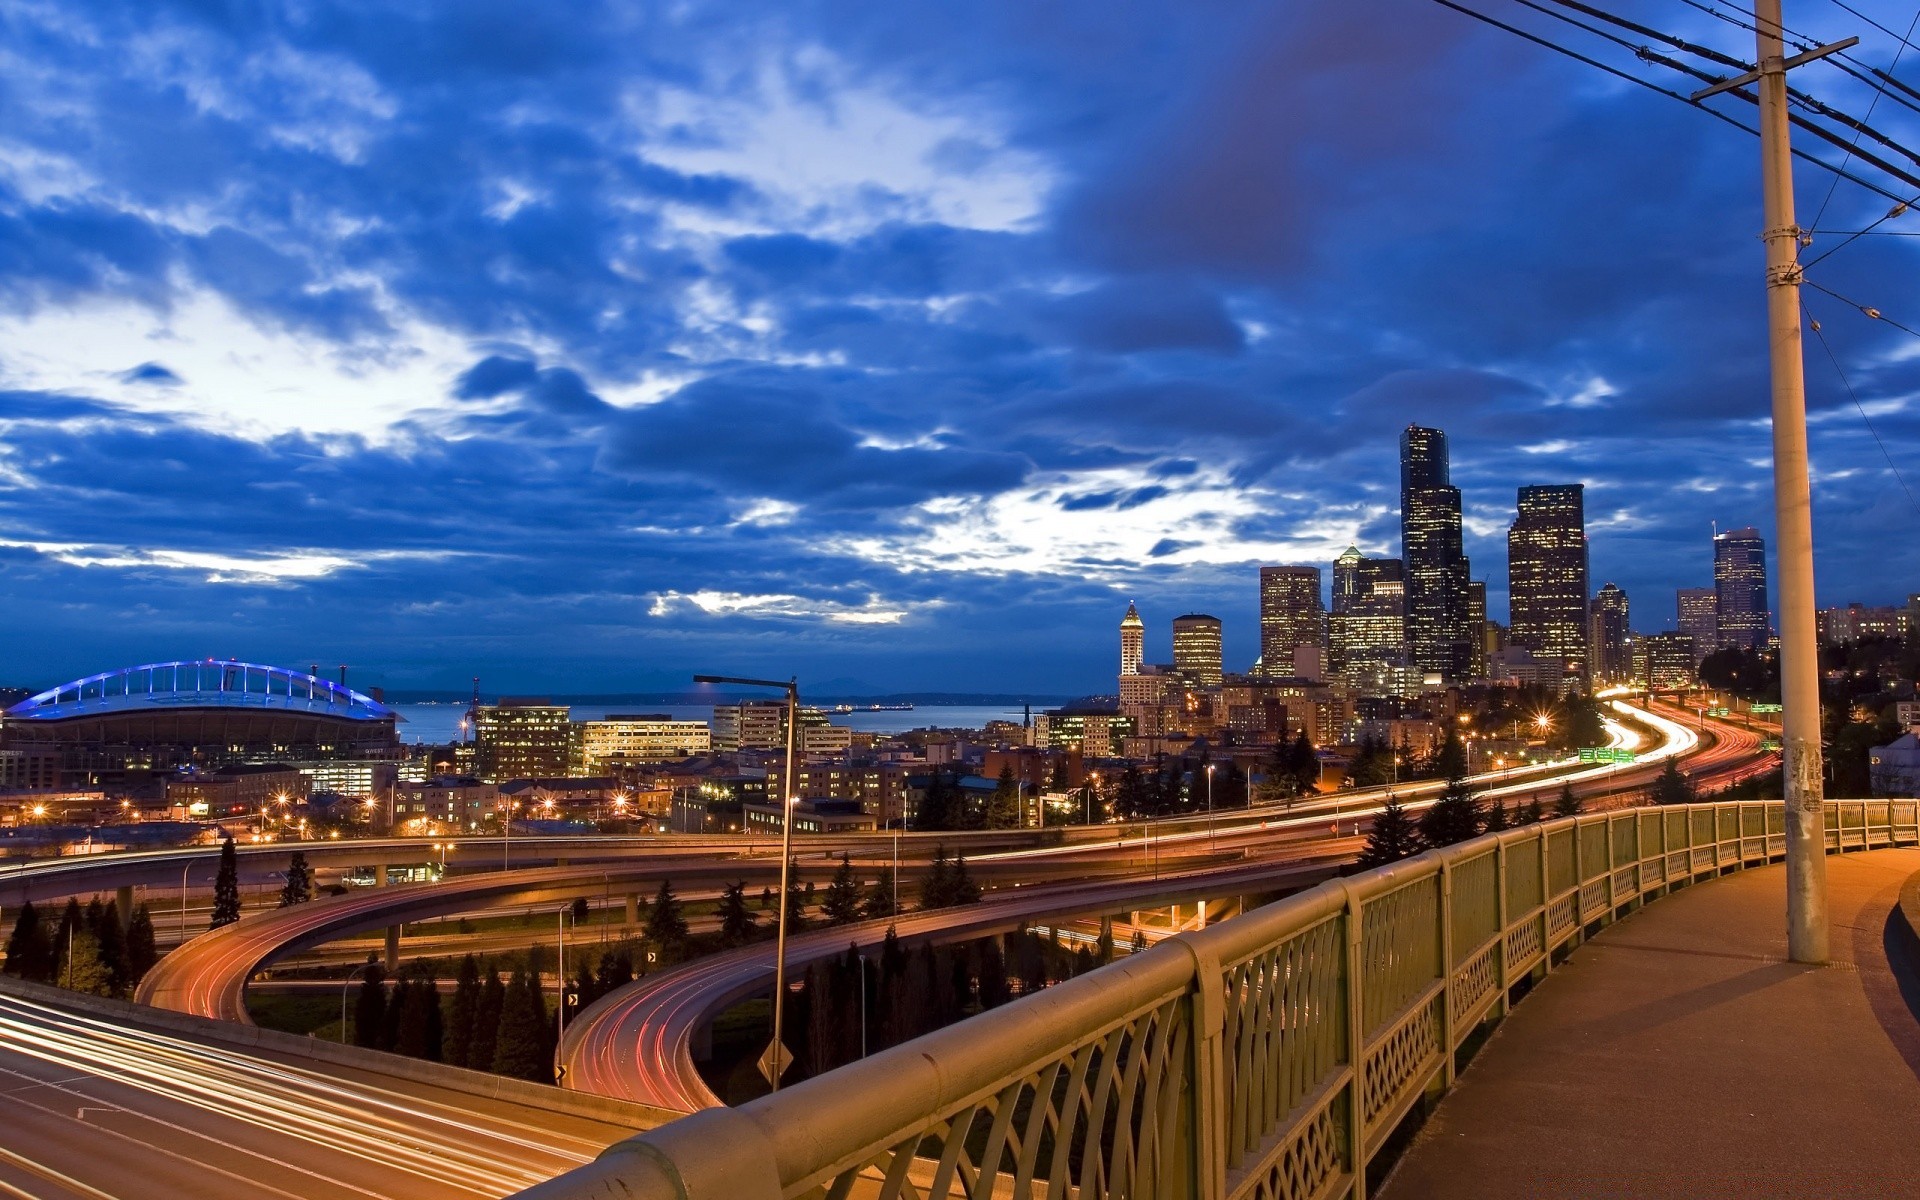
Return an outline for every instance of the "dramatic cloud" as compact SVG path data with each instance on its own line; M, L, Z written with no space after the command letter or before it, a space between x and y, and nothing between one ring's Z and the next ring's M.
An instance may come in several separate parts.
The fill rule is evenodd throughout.
M0 4L0 589L12 630L4 683L41 683L128 661L214 653L288 662L347 661L388 685L599 691L682 685L690 669L796 672L851 688L1110 689L1117 615L1137 599L1158 657L1174 612L1220 613L1234 665L1256 653L1256 565L1398 550L1396 436L1411 421L1449 430L1474 564L1500 613L1515 487L1584 481L1595 578L1627 588L1638 629L1672 625L1672 588L1707 582L1711 524L1770 526L1768 399L1755 141L1723 123L1419 0L1327 4L842 6L836 4L323 0L290 8L106 0L92 5ZM1920 341L1859 306L1913 327L1910 214L1847 243L1891 202L1802 165L1801 222L1814 230L1808 362L1822 602L1890 602L1918 590ZM1634 0L1631 16L1743 55L1742 31L1685 6ZM1811 35L1861 34L1863 61L1891 64L1893 41L1835 9ZM1872 91L1826 68L1808 68L1808 90L1862 112ZM1874 123L1920 145L1912 109L1886 100Z

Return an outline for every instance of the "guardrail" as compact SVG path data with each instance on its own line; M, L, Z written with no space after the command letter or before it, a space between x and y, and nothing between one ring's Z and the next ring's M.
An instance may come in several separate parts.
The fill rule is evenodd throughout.
M735 1109L708 1109L610 1147L597 1161L520 1194L526 1200L695 1200L1020 1198L1203 1197L1209 1200L1364 1200L1367 1166L1416 1103L1451 1086L1464 1043L1512 1004L1517 984L1543 976L1583 933L1685 883L1784 856L1783 811L1778 802L1647 808L1563 819L1483 837L1323 885L1205 930L1170 938L1150 950ZM1920 843L1920 801L1829 801L1826 835L1830 852Z

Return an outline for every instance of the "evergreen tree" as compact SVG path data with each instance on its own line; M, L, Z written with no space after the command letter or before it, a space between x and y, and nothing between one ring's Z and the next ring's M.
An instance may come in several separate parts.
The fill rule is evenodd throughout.
M788 886L785 899L786 918L789 933L805 929L809 924L805 909L810 896L810 883L803 886L797 862L789 859L788 876Z
M158 960L155 927L147 904L143 903L136 907L127 928L125 937L126 955L130 986L138 983Z
M1536 824L1542 822L1546 816L1544 807L1537 794L1522 808L1519 819L1520 824Z
M1002 830L1019 828L1022 823L1020 800L1020 786L1010 762L1003 766L985 811L985 826L990 829Z
M1374 817L1365 847L1356 860L1356 865L1362 869L1369 869L1393 863L1420 853L1423 848L1417 827L1396 799L1389 797L1379 814Z
M217 929L240 920L241 900L238 881L237 856L233 839L229 837L223 841L215 883L210 929Z
M1136 927L1129 946L1129 954L1136 954L1143 953L1149 948L1144 928Z
M645 936L664 954L678 948L688 935L688 926L682 911L682 905L672 889L671 881L663 879L652 903L645 925Z
M893 868L889 866L883 868L865 897L862 906L862 914L870 920L896 916L895 896L896 880Z
M1288 754L1286 769L1293 785L1295 794L1310 794L1318 789L1321 769L1318 755L1303 728L1292 744Z
M1438 799L1422 815L1418 824L1421 839L1427 846L1436 847L1453 844L1471 839L1482 831L1484 819L1470 791L1460 778L1450 780Z
M1005 959L998 941L991 938L984 938L979 945L979 958L980 964L978 988L980 1002L983 1009L994 1008L1006 1003L1011 999L1011 987Z
M421 967L398 984L393 1002L399 1011L394 1050L404 1056L440 1062L443 1049L443 1028L437 984L430 972Z
M53 979L56 956L54 944L43 919L30 901L22 906L6 946L5 974L38 982L49 982Z
M1100 966L1113 962L1115 946L1111 917L1103 916L1100 921L1098 937L1096 942L1095 959Z
M739 945L751 940L757 929L757 918L746 902L744 881L737 881L724 888L718 908L718 914L721 924L720 930L722 941L729 945Z
M570 907L570 913L573 924L576 928L587 923L590 916L590 907L586 897L576 897Z
M98 958L109 979L108 990L100 994L116 996L124 995L130 988L132 979L127 957L125 937L117 905L103 905L96 899L89 907L88 927L95 939Z
M921 879L919 889L920 905L921 909L934 909L946 907L954 903L952 871L944 844L936 845L936 851L926 874Z
M1449 780L1462 779L1468 774L1465 747L1458 735L1457 729L1449 726L1447 738L1437 753L1433 765L1435 774Z
M1482 823L1482 831L1488 833L1503 831L1512 826L1511 815L1503 803L1496 799L1490 801L1485 811Z
M847 854L843 853L840 863L828 887L822 906L822 914L828 925L842 925L858 920L861 912L860 884Z
M524 969L517 969L506 988L500 1013L491 1069L497 1074L542 1083L552 1083L551 1059L543 1053L546 1040L546 1017L544 1001L539 992L537 981Z
M634 965L630 956L624 952L619 953L607 952L602 955L595 977L595 989L599 997L603 997L634 981ZM749 911L748 918L753 917Z
M387 1020L387 1000L384 986L385 970L377 961L370 958L369 965L365 968L353 1013L353 1044L364 1048L383 1049Z
M981 890L968 871L963 854L956 854L953 862L951 876L951 905L970 905L978 902L981 898Z
M63 983L68 948L74 936L86 926L85 916L76 898L70 897L65 907L54 939L53 948L55 959L52 982Z
M480 974L478 961L474 955L468 953L461 960L456 977L456 984L445 1019L443 1050L444 1060L452 1066L469 1067L476 1018L480 997Z
M506 989L498 972L490 962L484 969L468 1048L468 1068L491 1071L505 1001Z
M1698 798L1695 788L1691 780L1679 770L1676 758L1669 758L1653 786L1652 797L1657 805L1678 805L1694 803Z
M284 908L311 900L313 892L312 873L303 851L296 851L292 854L279 899L279 906Z
M1347 778L1357 788L1367 788L1387 785L1393 777L1392 751L1385 744L1370 734L1363 738L1349 765Z
M116 995L115 982L111 968L101 957L99 940L91 930L81 927L71 935L66 951L60 982L68 989L81 993L102 996Z
M1582 811L1582 803L1569 784L1563 784L1563 788L1556 799L1553 814L1556 818L1561 817L1578 816Z
M773 905L773 890L771 886L763 886L759 901L759 908L763 911L772 909Z
M911 826L917 831L944 831L960 827L959 790L956 783L949 782L947 773L938 765L932 769Z

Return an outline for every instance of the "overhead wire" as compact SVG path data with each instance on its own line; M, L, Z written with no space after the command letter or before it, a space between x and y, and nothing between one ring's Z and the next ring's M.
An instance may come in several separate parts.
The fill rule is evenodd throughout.
M1817 226L1831 202L1838 187L1839 180L1836 176L1830 183L1829 189L1811 224ZM1887 93L1884 80L1876 89L1867 109L1865 120L1870 120L1879 101ZM1909 45L1906 37L1899 38L1900 46L1896 51L1888 72L1890 78L1892 71L1897 70L1900 59ZM1909 27L1908 38L1912 35L1916 27L1920 25L1920 9L1916 9L1915 15ZM1853 148L1849 148L1847 155L1843 157L1841 165L1844 167L1853 155ZM1856 148L1862 133L1857 129L1852 144Z
M1853 403L1864 425L1883 455L1890 471L1900 485L1916 514L1920 514L1920 502L1872 422L1835 352L1826 338L1821 324L1803 304L1802 309L1808 325L1816 336Z
M1811 287L1857 310L1870 319L1882 322L1911 336L1920 338L1920 332L1888 317L1880 310L1874 307L1854 300L1803 276L1802 283L1806 286Z

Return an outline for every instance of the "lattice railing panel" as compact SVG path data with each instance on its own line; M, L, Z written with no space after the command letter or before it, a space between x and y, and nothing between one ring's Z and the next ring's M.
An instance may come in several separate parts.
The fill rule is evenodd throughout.
M1453 973L1453 997L1454 1011L1460 1018L1471 1020L1483 1002L1498 990L1501 943L1496 940L1488 943L1465 964Z
M1530 917L1507 931L1504 942L1507 961L1511 970L1517 972L1527 970L1543 953L1542 932L1538 918Z
M1350 1058L1346 1031L1345 918L1336 915L1226 970L1225 1023L1222 1042L1228 1101L1228 1169L1239 1169L1245 1157L1272 1140L1274 1133L1307 1097L1323 1089Z
M1452 948L1456 964L1496 934L1500 928L1498 862L1496 853L1490 849L1483 853L1463 861L1451 869L1450 888L1450 929Z
M1608 911L1610 886L1608 880L1602 879L1582 884L1579 907L1580 918L1583 922L1592 920Z
M1273 1154L1254 1170L1237 1179L1230 1176L1229 1197L1233 1200L1312 1200L1326 1194L1341 1194L1339 1184L1350 1172L1348 1154L1352 1141L1346 1128L1344 1096L1321 1105L1303 1127L1282 1142Z
M1371 1130L1394 1109L1409 1090L1423 1084L1430 1068L1441 1054L1437 1002L1422 1005L1405 1016L1388 1034L1368 1050L1363 1075L1363 1115L1367 1129Z
M1557 943L1562 935L1572 930L1578 923L1576 915L1576 894L1569 893L1550 902L1546 910L1547 924L1547 934L1550 942Z
M1190 1173L1189 1066L1192 1056L1189 1000L1180 994L986 1096L940 1115L932 1128L899 1141L871 1161L840 1172L821 1192L830 1200L855 1194L874 1200L951 1200L1007 1194L1098 1200L1177 1194Z
M1361 929L1361 968L1362 1032L1369 1036L1440 976L1439 947L1439 877L1437 873L1412 881L1363 904Z
M1546 836L1548 866L1547 889L1549 895L1556 895L1573 889L1577 882L1577 865L1575 859L1575 832L1571 827L1549 831Z

